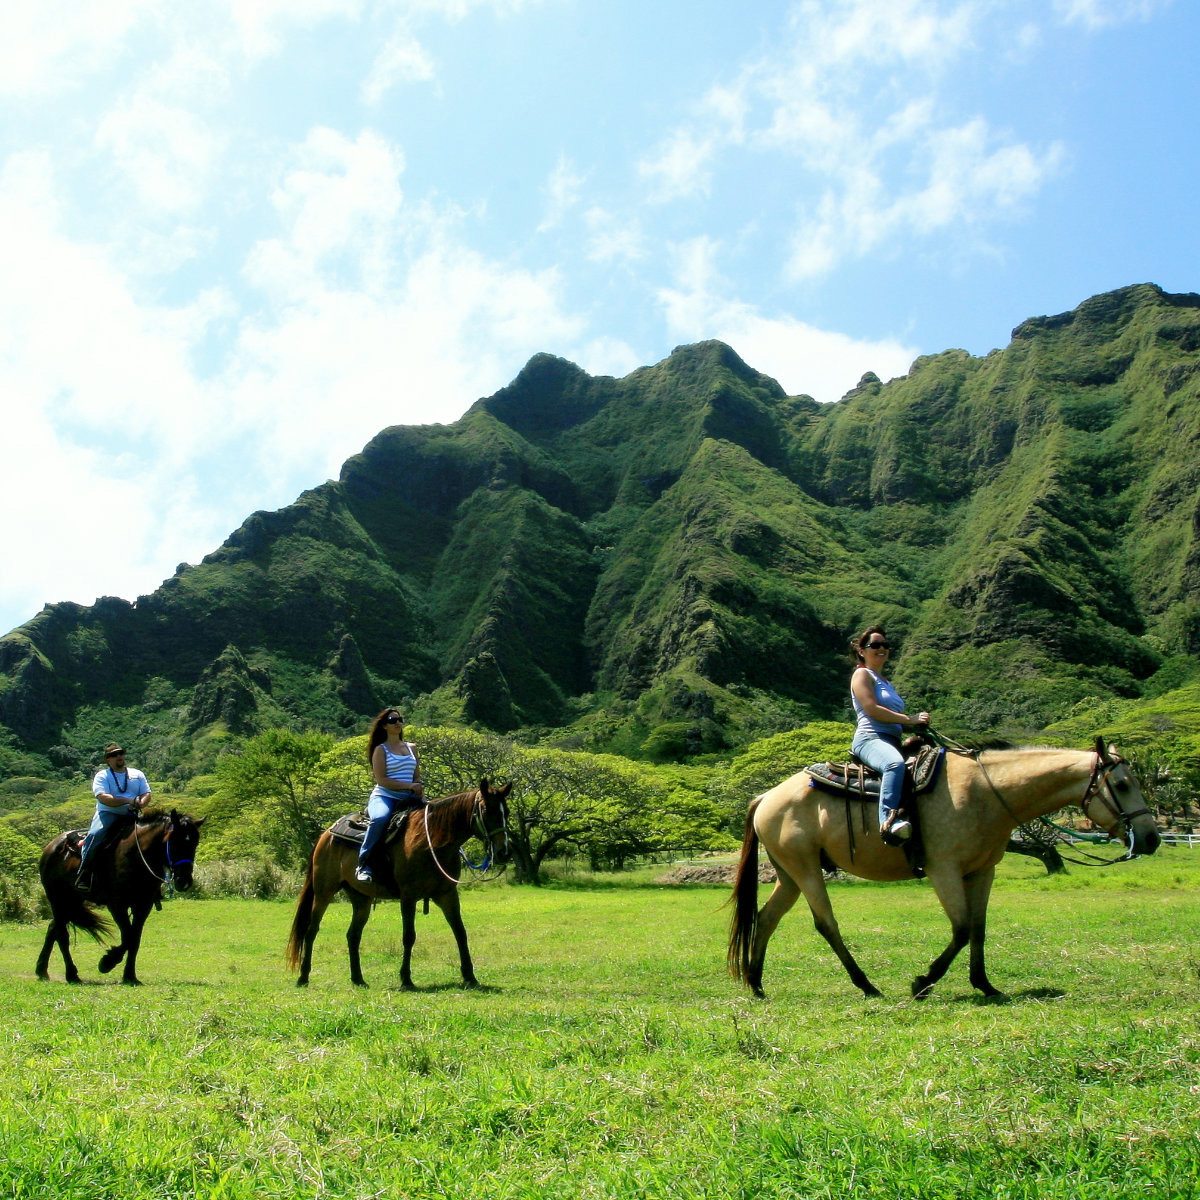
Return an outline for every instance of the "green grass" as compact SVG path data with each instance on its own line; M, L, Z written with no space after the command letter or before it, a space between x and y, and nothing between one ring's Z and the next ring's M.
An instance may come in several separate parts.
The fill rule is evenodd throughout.
M468 889L463 904L482 990L460 991L454 944L437 909L418 920L414 994L396 989L401 924L395 906L377 908L363 940L368 991L350 986L344 938L349 906L333 906L318 940L310 989L296 990L281 961L292 905L258 901L173 901L151 917L138 971L148 986L129 990L95 972L98 953L85 938L75 946L87 984L37 983L32 971L41 929L0 925L6 1020L0 1060L0 1196L23 1197L445 1197L1180 1197L1200 1194L1200 893L1200 852L1166 849L1155 859L1052 879L1027 860L1006 859L991 902L990 974L1012 997L1008 1004L979 1003L959 962L925 1003L908 1000L908 982L946 942L946 924L928 885L833 884L834 902L848 942L887 998L863 1001L799 908L784 920L767 956L768 1002L756 1002L724 976L725 888L655 886L656 870L524 890L499 883Z

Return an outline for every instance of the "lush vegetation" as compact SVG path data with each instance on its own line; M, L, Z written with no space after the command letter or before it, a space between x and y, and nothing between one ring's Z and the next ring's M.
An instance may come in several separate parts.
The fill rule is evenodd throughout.
M1031 740L1061 722L1112 712L1123 724L1166 734L1153 748L1177 768L1196 765L1191 717L1200 642L1200 552L1195 518L1200 456L1200 298L1143 285L1093 298L1071 313L1024 322L1008 347L979 360L958 350L917 360L907 376L883 383L871 375L834 406L788 395L718 342L688 347L623 379L596 378L545 354L452 426L386 429L345 465L340 479L306 493L282 512L253 514L218 550L140 600L54 605L0 640L0 779L63 779L87 770L110 737L128 742L151 775L175 784L212 771L221 755L252 734L280 727L346 736L383 702L404 702L422 722L510 732L520 743L662 762L732 756L759 738L846 715L844 644L853 629L881 619L901 646L894 668L902 692L933 710L946 733Z
M291 903L176 899L150 918L139 966L147 985L135 993L96 975L91 953L81 944L82 987L33 980L40 926L0 926L7 1035L0 1044L0 1194L16 1197L242 1200L371 1195L529 1197L932 1197L1194 1197L1200 1173L1200 1015L1195 929L1200 926L1200 851L1164 849L1158 857L1107 870L1050 878L1028 860L1006 860L993 898L989 945L993 976L1013 997L1007 1005L978 1003L959 963L925 1003L908 1000L908 979L945 944L946 924L928 885L832 885L845 935L887 992L883 1001L863 1001L799 910L786 919L771 946L767 1003L754 1001L723 974L724 888L657 886L655 870L612 878L580 874L544 889L474 886L463 902L482 990L460 991L453 941L437 913L418 920L414 994L397 991L399 912L380 906L363 939L367 991L350 986L343 933L349 908L335 905L317 942L312 986L296 990L282 963Z

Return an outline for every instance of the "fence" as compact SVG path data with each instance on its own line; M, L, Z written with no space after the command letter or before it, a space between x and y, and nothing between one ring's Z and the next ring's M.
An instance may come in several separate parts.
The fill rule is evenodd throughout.
M1192 848L1200 845L1200 834L1191 834L1167 833L1162 835L1162 843L1169 845L1180 845Z

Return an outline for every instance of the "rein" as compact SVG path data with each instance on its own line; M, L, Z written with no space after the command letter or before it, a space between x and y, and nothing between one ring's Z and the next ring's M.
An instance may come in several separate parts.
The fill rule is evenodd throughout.
M1124 828L1126 852L1121 858L1110 860L1079 850L1075 852L1083 857L1066 859L1075 865L1086 866L1111 866L1135 858L1132 822L1136 817L1150 814L1147 806L1126 813L1113 793L1110 777L1113 770L1125 761L1119 755L1107 762L1100 753L1095 753L1095 760L1088 783L1077 806L1086 813L1086 805L1094 798L1100 801ZM982 759L982 751L956 742L927 727L925 732L950 752L960 756L973 758L990 789L1017 826L1023 824L991 778ZM1041 815L1038 820L1060 834L1065 840L1066 832ZM1094 840L1110 840L1110 834L1103 837Z
M484 804L482 793L477 792L472 805L472 815L471 824L472 830L486 846L484 856L478 864L472 864L460 846L458 852L462 864L476 876L483 875L492 865L492 833L488 830L484 821ZM451 874L441 865L432 842L429 825L429 813L431 805L426 805L424 809L424 829L428 848L435 866L441 875L455 886L461 886L461 880ZM501 802L502 827L507 838L505 805ZM499 878L499 872L495 875L486 878Z
M145 855L140 841L139 830L136 823L133 832L133 840L143 865L152 878L166 886L169 898L175 894L173 868L176 864L171 858L169 845L170 833L170 825L168 821L168 827L163 840L167 868L165 874L161 876L151 867ZM180 866L186 860L179 860Z

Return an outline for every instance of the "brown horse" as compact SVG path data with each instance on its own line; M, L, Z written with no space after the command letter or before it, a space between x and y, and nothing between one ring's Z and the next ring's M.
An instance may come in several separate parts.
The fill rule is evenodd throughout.
M442 910L458 945L463 984L477 987L459 904L460 848L474 835L486 844L491 860L499 865L508 858L506 801L513 784L493 789L485 777L478 788L446 797L411 813L401 838L387 847L397 890L393 892L378 883L356 882L357 847L335 840L327 829L317 841L298 903L286 952L289 965L299 971L298 986L308 985L313 945L327 907L337 893L345 888L354 911L347 933L351 980L355 985L366 986L360 967L360 942L374 902L391 899L400 900L403 926L402 988L413 989L409 963L415 939L415 913L419 900L432 900Z
M934 790L918 798L928 877L952 926L949 945L911 985L912 996L923 999L965 945L970 944L970 983L988 998L1002 995L987 978L984 960L986 911L995 871L1015 827L1071 804L1081 806L1090 819L1111 834L1123 829L1130 855L1154 853L1161 841L1137 782L1117 750L1098 739L1093 751L1029 748L947 756ZM867 820L852 850L844 799L814 788L803 770L755 799L748 810L741 858L734 881L728 962L732 974L761 997L766 946L783 916L803 893L818 931L832 947L854 984L868 996L879 995L843 942L824 881L822 861L870 881L896 881L913 877L902 850L884 845L873 822ZM775 889L761 909L757 911L757 856L760 839L778 874Z
M125 958L123 983L137 986L136 963L144 924L152 907L161 901L162 885L173 879L174 888L186 891L192 884L193 864L203 819L195 820L171 810L169 814L146 812L117 837L116 844L103 846L96 852L93 888L85 898L74 884L79 865L79 835L63 832L44 847L40 862L40 877L53 915L36 966L37 978L48 981L52 949L56 942L64 960L67 982L81 982L70 952L69 926L83 930L99 941L113 929L97 908L106 906L121 935L119 944L105 951L98 968L106 974Z

